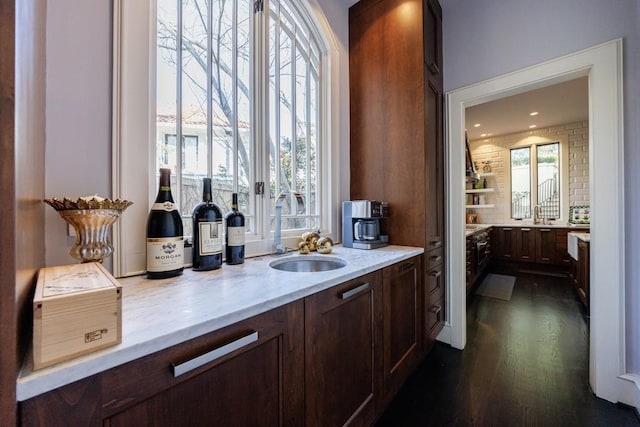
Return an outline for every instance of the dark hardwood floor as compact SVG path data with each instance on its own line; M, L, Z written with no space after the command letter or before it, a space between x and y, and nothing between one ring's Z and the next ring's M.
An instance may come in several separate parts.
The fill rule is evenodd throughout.
M405 385L378 421L377 426L640 426L633 409L596 398L588 384L588 319L567 279L529 274L518 274L512 299L507 301L475 296L468 304L467 346L463 352L439 343Z

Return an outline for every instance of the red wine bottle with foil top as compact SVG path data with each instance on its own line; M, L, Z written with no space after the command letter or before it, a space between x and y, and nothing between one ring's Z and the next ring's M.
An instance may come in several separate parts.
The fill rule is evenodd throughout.
M231 265L236 264L241 264L244 262L245 242L245 219L243 214L238 211L238 197L237 193L232 193L232 200L231 211L225 216L226 230L226 244L225 253L226 263Z
M184 263L184 247L182 218L173 200L170 184L171 169L161 168L158 194L148 216L146 232L147 266L147 277L151 279L159 279L182 275Z
M222 224L222 213L218 206L212 202L211 178L203 178L203 197L202 202L195 206L192 214L193 224L193 244L192 267L194 271L205 271L220 268L222 264L222 233L223 229Z

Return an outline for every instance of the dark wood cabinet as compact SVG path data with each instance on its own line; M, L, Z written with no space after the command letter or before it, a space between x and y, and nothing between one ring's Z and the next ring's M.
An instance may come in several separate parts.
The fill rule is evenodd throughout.
M590 283L590 252L589 243L582 240L578 240L578 252L577 273L577 279L576 283L578 295L580 299L589 313Z
M493 245L497 247L497 258L504 260L515 260L518 258L517 251L517 228L511 227L495 227L496 231L493 236L495 241Z
M569 230L565 228L556 230L556 251L555 260L557 265L560 265L566 268L570 268L571 259L568 253L568 239L567 234Z
M516 240L517 244L516 251L516 259L522 261L535 262L536 258L536 233L533 228L523 227L521 228L516 228Z
M298 301L123 365L23 402L21 406L22 426L83 425L142 426L211 425L214 419L216 424L245 426L300 425L304 424L304 306L302 301Z
M445 282L445 210L444 201L445 155L443 135L442 47L442 12L438 0L361 0L349 9L350 120L351 198L383 200L389 203L391 215L387 230L391 244L425 247L425 267L423 271L423 283L434 283L428 278L435 273L440 284ZM424 292L422 315L427 350L444 325L444 292Z
M394 396L420 361L422 354L421 328L423 291L422 270L422 257L415 257L408 260L383 269L383 306L384 310L383 335L383 354L384 388L383 407Z
M536 263L549 264L555 264L557 259L556 254L556 229L548 228L535 228L535 250L536 254L535 259Z
M347 424L360 425L370 425L376 417L376 399L382 395L382 364L380 348L382 341L382 270L360 277L305 298L305 370L306 426L334 426Z

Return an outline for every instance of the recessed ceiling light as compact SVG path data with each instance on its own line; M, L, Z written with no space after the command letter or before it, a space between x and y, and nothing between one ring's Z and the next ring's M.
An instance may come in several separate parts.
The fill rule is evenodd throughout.
M475 128L480 127L480 123L477 123L475 124L474 125Z
M488 133L487 136L492 136L493 134L492 133Z
M534 124L535 125L531 125L528 127L532 129L538 127Z
M534 111L528 114L531 116L537 116L539 113L540 112Z
M483 137L486 137L487 135L488 134L484 133L479 136Z

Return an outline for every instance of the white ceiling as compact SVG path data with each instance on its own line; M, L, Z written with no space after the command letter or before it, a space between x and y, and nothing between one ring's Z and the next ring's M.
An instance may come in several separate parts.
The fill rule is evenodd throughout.
M467 108L466 113L466 124L468 139L474 140L489 136L484 134L500 135L529 130L531 125L536 125L536 128L540 128L579 121L588 120L588 87L587 76L532 91ZM534 116L529 116L532 111L536 111L540 114ZM480 127L473 127L479 122Z

